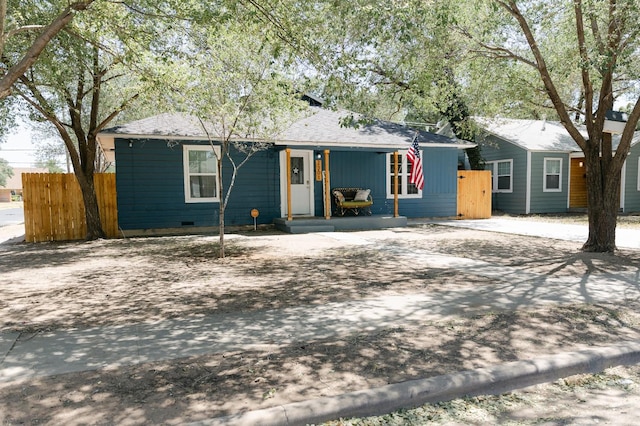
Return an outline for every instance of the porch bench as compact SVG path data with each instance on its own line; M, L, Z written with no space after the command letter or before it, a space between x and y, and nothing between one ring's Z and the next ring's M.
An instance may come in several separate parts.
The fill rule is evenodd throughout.
M364 189L352 187L338 187L331 190L336 207L334 213L336 215L343 216L348 212L358 215L362 212L368 215L371 215L371 207L373 203L373 200L370 194L370 189Z

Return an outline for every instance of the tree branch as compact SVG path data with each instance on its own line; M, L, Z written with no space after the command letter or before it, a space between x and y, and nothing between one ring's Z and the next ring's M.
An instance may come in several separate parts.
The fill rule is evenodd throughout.
M597 130L600 132L604 125L605 115L606 111L613 108L614 99L613 96L613 75L618 57L618 52L622 29L620 25L625 23L617 19L617 9L616 0L609 0L609 17L608 30L606 50L609 52L606 64L601 71L602 80L600 90L598 106L598 114L595 125Z
M24 76L20 76L20 80L34 96L35 100L31 98L17 88L19 96L23 99L41 114L47 121L51 122L58 131L66 146L75 170L78 170L80 166L80 158L77 149L76 149L70 136L65 128L70 126L62 122L57 118L53 110L44 97L33 83Z
M4 35L3 44L10 38L20 33L25 32L36 30L40 30L46 27L43 25L26 25L21 27L20 27L10 31Z
M20 62L10 68L0 81L0 99L3 99L9 95L13 84L34 64L51 39L59 33L73 18L76 12L84 10L95 0L85 0L76 2L69 5L52 23L48 25L36 39L25 54Z
M120 107L113 111L94 128L91 132L97 134L101 131L127 107L132 102L139 97L139 94L135 94L135 95L124 101L120 106Z
M6 40L4 36L5 32L5 26L7 11L7 0L0 0L0 57L4 56L4 48Z
M485 50L472 50L469 52L481 54L481 56L498 59L513 59L533 67L537 69L537 64L534 62L504 47L489 45L474 37L470 32L463 28L457 27L457 29L461 34L474 42ZM501 4L503 2L497 2Z
M591 26L591 31L595 41L598 51L602 56L605 52L605 47L598 24L597 19L595 14L591 14L589 18ZM577 7L574 3L574 8ZM577 0L576 3L580 3Z
M547 93L557 112L561 122L568 132L580 147L584 151L586 148L586 141L582 135L574 125L568 113L548 70L546 63L531 29L528 23L522 14L514 0L510 0L506 1L496 0L506 11L514 17L520 26L524 34L528 44L537 64L537 68Z
M589 59L586 44L583 19L582 0L574 0L574 11L576 18L576 23L578 43L578 47L581 60L581 73L583 88L583 92L585 100L585 114L588 130L593 120L593 88L590 77L589 68Z

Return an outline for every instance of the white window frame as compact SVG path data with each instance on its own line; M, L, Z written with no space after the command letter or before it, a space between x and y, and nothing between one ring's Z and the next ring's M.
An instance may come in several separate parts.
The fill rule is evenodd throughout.
M398 174L402 183L399 186L399 190L398 199L417 199L422 198L423 190L418 188L418 193L412 194L407 194L407 189L409 184L410 174L409 172L407 154L408 150L398 151L399 169L400 169ZM392 180L394 173L392 169L393 163L393 152L386 154L386 185L387 199L394 199ZM421 158L425 158L421 149L420 152ZM423 171L424 169L424 161L423 163Z
M492 172L492 192L497 193L513 193L513 159L504 159L506 160L501 160L487 161L485 164L491 167L489 170ZM498 189L498 163L510 163L509 185L509 189ZM487 170L486 165L484 170Z
M562 169L563 163L562 158L554 157L544 157L543 176L543 192L562 192ZM558 175L559 179L558 184L558 188L547 188L547 176L551 174L547 172L547 165L548 161L559 161L559 171Z
M217 168L214 173L198 173L198 175L210 176L214 176L216 183L216 193L214 197L201 197L195 198L191 197L190 184L190 176L193 175L189 173L189 152L194 151L203 151L210 152L212 151L212 147L207 145L183 145L183 173L185 196L185 203L203 203L220 202L220 189L218 183ZM217 158L220 158L221 152L220 147L213 147L214 152Z

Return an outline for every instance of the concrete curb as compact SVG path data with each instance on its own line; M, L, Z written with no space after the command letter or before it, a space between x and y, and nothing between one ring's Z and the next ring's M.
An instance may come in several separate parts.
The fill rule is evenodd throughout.
M613 366L635 364L640 363L640 342L622 342L613 346L546 356L531 360L517 361L494 366L389 385L378 388L353 392L336 396L298 402L265 409L191 423L190 426L215 426L219 425L236 426L307 425L341 418L362 417L385 414L401 408L417 407L424 404L451 400L459 397L481 395L494 395L533 385L552 381L577 374L596 373Z

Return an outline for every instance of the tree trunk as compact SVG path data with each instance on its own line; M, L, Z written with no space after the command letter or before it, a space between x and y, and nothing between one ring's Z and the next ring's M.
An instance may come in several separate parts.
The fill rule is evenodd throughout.
M619 173L615 174L610 173L602 160L598 149L589 149L585 154L585 161L587 169L588 207L589 232L587 240L582 247L582 251L589 252L612 252L616 249L615 244L615 234L620 201L620 188L621 178Z
M475 147L466 149L465 150L472 170L485 170L485 162L482 156L481 149L480 145L476 145ZM471 142L475 141L472 139L467 139Z
M83 195L83 199L85 210L85 216L87 228L87 232L85 238L88 241L106 237L102 227L95 188L93 176L83 176L77 173L75 173Z
M224 193L223 188L222 165L222 160L223 156L221 155L217 162L218 170L219 193L220 198L219 207L219 232L220 258L225 258L225 243L224 239L225 229L225 212L226 204L223 197Z

